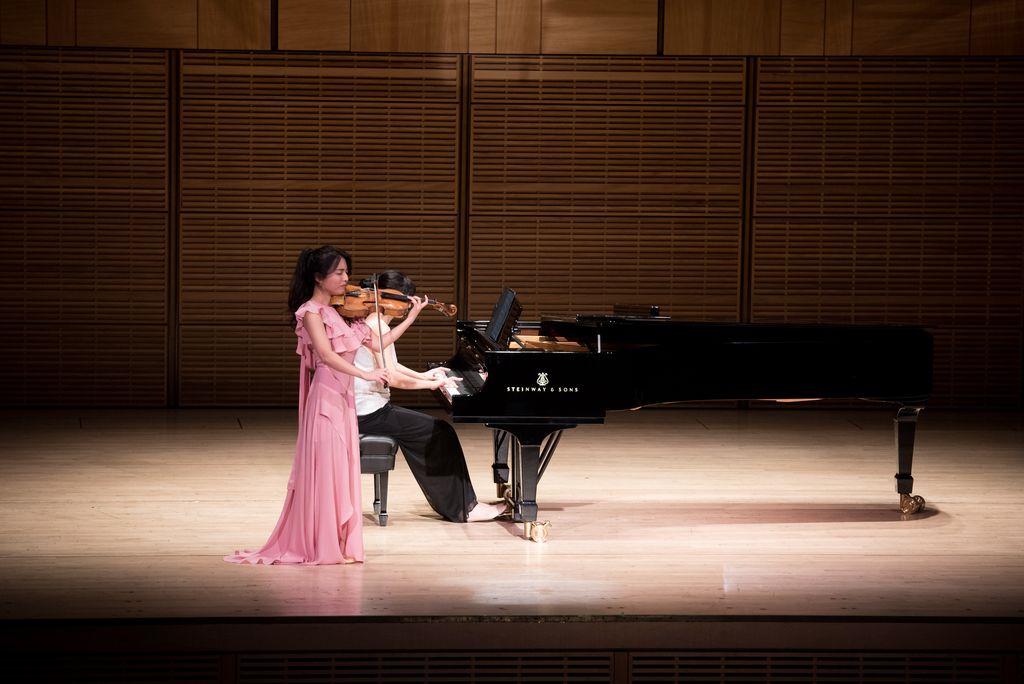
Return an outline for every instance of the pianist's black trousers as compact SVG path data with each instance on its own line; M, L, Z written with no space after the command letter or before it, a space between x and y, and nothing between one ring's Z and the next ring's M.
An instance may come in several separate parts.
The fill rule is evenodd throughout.
M397 441L415 478L431 508L448 521L465 523L468 513L477 503L461 444L452 426L447 422L416 411L387 404L376 412L358 417L359 433L391 436Z

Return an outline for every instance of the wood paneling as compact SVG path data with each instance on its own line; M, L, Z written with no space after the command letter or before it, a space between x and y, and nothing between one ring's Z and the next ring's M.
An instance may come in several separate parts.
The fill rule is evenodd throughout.
M108 99L84 99L68 103L33 97L0 99L0 125L5 131L2 145L4 153L0 162L0 203L6 207L81 209L165 210L167 206L167 103L151 101L123 101Z
M146 0L76 0L77 40L79 46L138 47L153 48L196 48L198 44L197 33L197 0L164 0L157 2Z
M167 374L167 326L132 324L128 318L116 325L66 325L38 313L31 320L0 325L0 349L3 355L0 372L0 405L11 406L41 405L46 406L166 406Z
M139 213L115 212L90 213L29 210L13 211L5 209L0 214L0 318L6 321L46 320L64 325L92 323L133 325L142 324L166 325L168 318L166 307L169 296L167 289L167 214L155 212Z
M471 213L512 213L692 215L736 214L739 210L742 155L742 60L668 60L613 58L474 58L471 189Z
M928 105L937 109L943 106L958 105L974 109L1017 108L1024 106L1024 90L1020 85L1024 72L1024 63L1013 59L904 59L763 59L758 61L758 104L779 107L863 107Z
M495 53L496 39L496 17L497 13L496 0L469 0L469 38L468 51L472 53Z
M4 94L0 101L0 205L6 208L166 211L167 205L167 151L168 117L166 95L166 55L68 50L58 52L11 50L0 51L0 81Z
M541 51L546 54L657 54L657 0L632 0L626 3L619 0L542 0Z
M542 314L609 312L614 304L661 305L663 314L694 320L735 321L739 314L739 264L740 222L738 218L706 219L537 216L528 217L473 216L470 227L469 318L487 318L503 287L515 288L524 307L524 319L536 319Z
M278 45L281 50L328 50L347 51L350 46L350 0L279 0L278 8Z
M518 290L528 319L544 314L608 311L615 304L661 305L666 313L706 320L737 320L739 314L740 192L744 69L743 60L555 57L479 57L473 57L469 251L469 317L486 317L504 285ZM650 279L640 274L657 274L657 293L650 292Z
M319 0L278 0L278 45L281 50L535 54L654 54L657 44L658 0ZM909 0L897 3L876 0L665 0L664 49L666 54L717 55L1019 55L1024 53L1024 0ZM270 0L0 0L0 44L265 50L270 48Z
M864 215L914 215L922 213L942 213L947 215L1024 214L1024 152L1018 112L910 107L881 109L814 109L759 111L757 132L761 146L757 171L758 183L755 201L757 212L796 214L838 213Z
M935 404L994 405L1020 400L1022 331L1024 320L1024 133L1019 124L1024 98L1024 65L1015 60L881 59L809 60L761 60L758 78L751 298L754 321L917 324L932 329L936 337Z
M715 59L595 57L474 57L472 63L472 97L474 103L498 103L510 101L533 103L550 103L623 104L636 102L653 105L717 105L742 106L744 102L744 62L738 59Z
M203 49L246 50L270 50L270 0L198 0L198 48Z
M0 315L5 322L0 369L0 403L162 405L167 402L168 324L168 167L167 57L165 53L47 48L0 49Z
M456 166L458 105L456 101L457 61L449 57L401 57L315 56L290 62L288 57L188 55L183 66L182 208L186 210L374 212L389 211L452 213L456 208ZM233 76L227 81L216 75L221 68ZM358 100L334 100L347 95Z
M936 335L936 403L1015 406L1020 400L1024 280L1024 131L1024 65L1017 59L941 58L718 58L477 55L471 58L470 104L461 102L460 58L451 55L144 51L5 47L0 50L0 255L0 311L13 353L3 355L1 403L162 403L168 391L167 368L176 368L184 403L294 403L296 363L282 300L292 263L300 247L330 242L354 251L357 276L386 267L402 268L442 302L468 296L464 317L485 317L502 285L518 288L528 314L607 310L612 304L658 304L677 317L725 321L742 319L747 295L753 320L912 323L930 328ZM450 322L427 312L401 347L404 361L414 366L448 357L452 341ZM169 212L168 150L175 120L180 126L180 213ZM39 346L31 318L48 307L53 288L61 291L56 332ZM39 353L58 355L44 390L32 365ZM757 67L757 103L746 101L747 64ZM131 345L117 340L123 310L133 323ZM460 169L460 130L467 130L469 168ZM168 85L180 87L180 107L169 113ZM171 58L180 60L180 84L167 81ZM741 264L751 263L751 289L744 294ZM655 298L642 271L663 282ZM754 163L743 165L748 140L754 141ZM468 203L459 203L460 178L467 182ZM168 254L169 228L181 238Z
M475 105L473 112L473 139L471 212L568 214L593 212L604 213L712 215L739 211L742 152L742 109L694 108L675 110L654 106L606 106L592 109L585 105L548 105L539 111L528 105Z
M469 47L469 5L467 0L351 0L352 50L375 52L466 52Z
M112 98L151 99L162 100L168 97L168 56L161 52L143 51L66 49L44 48L0 48L0 95L16 97L34 96L77 101L81 98ZM8 140L14 140L14 132L10 132Z
M658 0L333 0L278 0L278 47L282 50L530 54L653 54L657 48ZM664 49L666 54L711 55L1017 55L1024 53L1024 0L908 0L896 3L881 0L672 0L664 0ZM262 50L270 49L272 0L0 0L0 41L4 44Z
M780 48L780 0L679 0L665 0L664 33L664 51L665 55L682 54L709 55L778 55Z
M375 212L382 211L423 211L449 213L456 211L456 157L458 108L455 104L387 102L331 103L188 101L182 103L182 208L187 210Z
M383 100L457 102L460 75L457 57L426 55L374 55L230 53L188 52L182 56L182 98L204 100L219 99L250 100L260 103L273 99L348 101L357 100Z
M167 215L162 213L96 213L0 210L0 317L6 322L0 331L0 405L38 404L45 405L165 405L167 352Z
M886 0L858 0L854 3L852 49L853 55L967 55L969 46L971 14L971 0L903 0L897 3Z
M780 55L823 55L825 35L825 0L781 0L780 39Z
M1024 296L1024 240L1018 219L950 219L942 217L872 218L830 216L821 218L759 218L754 222L753 282L755 319L794 322L826 321L865 324L908 324L942 328L1019 330L1024 320L1021 301Z
M1024 298L1024 243L1020 219L872 218L826 217L819 219L785 218L757 218L754 223L752 302L752 317L755 322L871 324L908 324L928 327L935 337L934 405L1008 406L1018 403L1021 391L1022 309Z
M183 324L216 323L278 324L289 319L285 306L296 257L303 248L331 243L351 253L354 281L384 269L399 269L414 279L420 291L447 303L455 300L455 285L452 276L456 269L456 219L452 216L277 214L212 214L186 212L182 218L180 253L180 318ZM237 306L240 292L245 292L245 306ZM421 321L431 317L425 312Z
M180 398L184 405L295 403L297 367L292 329L285 306L288 284L299 250L328 242L351 251L357 278L387 268L399 268L415 279L420 290L441 301L454 302L458 247L456 232L459 89L458 58L446 56L292 54L288 55L192 53L182 61L181 230L179 285L181 332ZM402 342L402 362L412 367L448 360L453 338L451 325L438 314L426 313ZM400 400L422 403L433 399L420 393Z
M282 324L277 326L185 325L180 327L180 375L179 382L180 402L182 406L227 405L286 405L298 403L299 364L295 351L295 336L291 326Z
M824 55L848 56L852 53L853 13L853 0L825 0L825 22Z
M47 28L46 5L38 0L0 0L0 43L11 45L45 45Z
M1019 124L1022 91L1019 80L1024 66L1016 62L985 62L962 60L858 60L789 62L768 60L761 63L755 206L757 214L931 215L1024 215L1024 133Z
M542 11L541 0L497 0L496 37L496 52L504 54L514 54L518 53L537 54L541 53L541 21Z
M54 46L74 46L76 42L76 0L46 0L47 26L47 44Z
M1000 327L968 328L935 328L934 384L936 389L932 403L937 406L1006 407L1019 406L1023 388L1021 384L1021 359L1024 355L1020 329Z
M1024 0L973 0L971 15L970 55L1024 55Z

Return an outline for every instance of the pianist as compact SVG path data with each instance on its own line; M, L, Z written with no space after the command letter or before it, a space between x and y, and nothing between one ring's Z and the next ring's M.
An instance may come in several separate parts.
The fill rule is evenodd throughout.
M452 426L444 420L390 404L390 387L376 381L364 381L357 378L355 384L356 407L360 434L388 435L398 442L411 471L431 508L446 520L454 522L471 522L495 519L505 511L504 504L478 503L460 442ZM453 381L446 378L442 368L426 373L418 372L401 365L398 360L395 345L390 345L385 352L391 386L401 389L435 389ZM400 272L391 270L380 273L377 284L380 289L394 289L410 296L415 295L415 286L412 280ZM383 356L364 347L355 356L354 365L368 372L385 366ZM387 334L392 316L373 313L365 319L372 335Z

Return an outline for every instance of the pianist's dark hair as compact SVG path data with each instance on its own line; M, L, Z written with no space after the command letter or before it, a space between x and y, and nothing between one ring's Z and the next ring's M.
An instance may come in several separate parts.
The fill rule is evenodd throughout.
M304 249L299 255L292 278L288 298L288 308L292 315L290 321L294 325L294 314L300 306L311 298L315 287L317 277L323 279L336 269L340 260L344 259L348 272L352 273L352 260L350 255L345 251L330 245L325 245L315 249Z
M395 270L388 270L379 274L377 280L377 284L380 289L393 289L409 296L415 295L416 291L416 287L414 282L402 272Z

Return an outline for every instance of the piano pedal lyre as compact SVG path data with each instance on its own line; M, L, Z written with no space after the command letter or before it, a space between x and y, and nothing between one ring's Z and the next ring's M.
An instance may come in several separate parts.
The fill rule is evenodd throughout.
M550 533L550 521L536 522L538 521L528 521L524 523L524 537L537 543L543 543L547 541Z
M900 510L902 514L909 515L915 514L921 511L925 505L925 500L922 496L907 494L900 494Z

